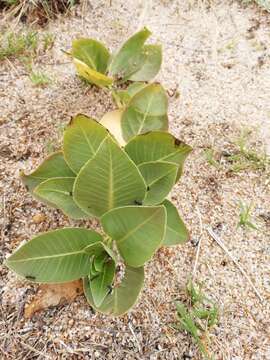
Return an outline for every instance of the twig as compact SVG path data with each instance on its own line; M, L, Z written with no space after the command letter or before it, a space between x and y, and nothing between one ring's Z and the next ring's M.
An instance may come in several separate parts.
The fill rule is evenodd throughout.
M199 256L200 252L202 237L203 228L201 214L199 209L196 205L196 210L198 215L200 226L200 235L197 250L196 255L195 262L192 274L192 278L194 278L195 277L198 263Z
M131 332L134 338L136 343L137 343L137 346L140 353L141 351L141 347L136 335L131 325L131 323L128 324L128 325Z
M21 345L29 350L31 351L29 352L34 352L36 356L37 355L41 356L45 359L49 359L49 356L38 350L32 346L26 343L21 340L20 339L20 343Z
M206 228L209 234L217 243L224 251L233 262L238 268L242 274L246 279L250 285L253 289L255 293L261 302L263 303L263 299L260 294L259 292L251 280L248 275L242 267L237 261L230 253L226 246L211 228L208 227Z

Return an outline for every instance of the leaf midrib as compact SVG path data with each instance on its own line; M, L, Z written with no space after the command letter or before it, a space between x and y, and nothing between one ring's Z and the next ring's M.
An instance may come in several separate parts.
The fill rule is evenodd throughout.
M109 158L110 164L109 175L108 192L108 208L111 209L113 208L114 200L114 196L113 189L114 185L112 161L112 156L111 149L110 147L108 148L109 154L110 160Z
M95 155L95 151L88 138L87 135L84 130L79 123L78 126L79 124L79 128L83 135L88 145L91 150L93 155Z
M132 229L124 236L118 240L116 240L116 241L118 245L122 243L124 241L134 233L149 222L149 220L150 222L155 215L156 215L156 213L160 211L160 208L158 208L154 213L145 220L144 221L140 223Z
M177 168L178 167L174 167L170 169L165 173L159 177L153 180L152 182L147 184L149 187L153 186L153 184L157 183L159 181L165 177L166 177L176 170Z
M62 257L70 256L80 254L87 254L86 251L85 253L83 248L82 250L66 253L57 254L44 256L35 257L31 258L27 258L15 260L8 260L7 258L7 262L10 263L24 262L29 261L34 261L48 259Z

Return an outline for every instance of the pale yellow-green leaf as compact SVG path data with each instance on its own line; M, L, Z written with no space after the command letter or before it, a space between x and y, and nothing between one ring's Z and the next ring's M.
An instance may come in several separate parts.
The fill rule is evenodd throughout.
M96 40L87 38L81 38L79 39L73 40L72 45L72 51L71 53L73 57L79 60L87 65L92 69L103 74L107 71L108 64L110 57L110 53L102 43Z
M87 65L81 61L75 58L73 60L74 63L79 76L80 76L86 80L90 83L102 87L110 86L113 82L113 79L103 74L92 69Z
M104 115L101 120L100 123L101 124L108 129L111 134L112 134L119 144L119 145L124 146L126 143L122 135L121 122L122 110L116 110L109 112Z

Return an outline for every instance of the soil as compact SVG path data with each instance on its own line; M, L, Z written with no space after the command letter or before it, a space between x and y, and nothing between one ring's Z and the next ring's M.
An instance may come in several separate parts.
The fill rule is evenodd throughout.
M270 246L269 171L247 169L238 173L231 171L231 165L222 154L235 152L237 148L234 142L244 128L251 130L250 141L254 149L264 149L270 155L270 32L270 15L251 5L247 7L236 1L159 0L155 1L94 0L83 2L68 16L61 16L48 24L47 28L37 30L40 34L49 32L55 35L54 47L35 59L35 67L47 73L54 81L47 87L34 87L21 60L13 59L0 62L0 124L1 262L22 242L41 232L69 225L96 226L95 222L77 222L70 220L57 211L42 205L29 195L19 180L19 169L29 171L35 168L50 151L60 146L61 131L72 115L83 113L100 119L104 113L115 108L105 91L86 86L77 78L71 60L60 50L68 50L73 39L81 36L97 38L113 49L143 25L147 25L153 32L152 40L163 45L164 60L158 79L171 94L169 114L171 132L194 148L186 164L184 174L172 192L172 199L190 230L190 241L185 245L168 249L161 249L147 266L145 286L138 303L128 315L113 319L93 312L82 295L72 303L45 310L37 314L30 320L23 317L24 306L37 291L37 287L19 278L5 267L1 265L0 340L1 359L176 359L201 359L201 355L188 334L171 328L176 319L174 300L186 301L185 286L194 269L196 254L198 259L193 279L202 283L204 293L219 305L219 322L210 333L209 351L218 359L235 360L265 360L270 358L270 270L269 266ZM207 232L206 227L211 227L248 274L263 299L262 303L241 272ZM252 221L256 223L258 230L238 227L240 209L239 201L253 204ZM214 149L221 165L217 168L206 162L204 150L210 147ZM9 27L23 30L26 25L6 20L3 15L0 22L2 32Z

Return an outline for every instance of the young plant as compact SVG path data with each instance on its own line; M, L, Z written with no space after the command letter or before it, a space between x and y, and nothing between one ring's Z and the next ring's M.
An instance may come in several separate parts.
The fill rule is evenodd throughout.
M269 169L270 159L268 155L250 147L248 143L248 138L250 134L250 131L244 130L239 138L235 142L238 148L236 152L232 155L228 156L227 159L232 163L231 170L234 172L239 172L245 170L260 170L265 171Z
M51 80L49 76L44 73L40 71L31 71L30 75L29 73L29 78L31 82L32 82L34 86L45 86L51 83Z
M119 110L106 114L100 122L80 114L73 118L64 132L62 149L50 155L35 171L28 175L21 173L22 180L34 197L52 207L62 210L64 214L73 219L86 219L94 217L99 220L103 230L102 234L92 230L77 228L66 228L52 231L37 236L21 247L7 259L6 264L20 275L31 281L44 283L57 283L83 279L85 296L92 307L101 312L118 316L128 311L136 301L144 282L144 266L161 246L168 246L181 244L189 238L188 232L174 205L166 198L175 183L181 175L185 159L191 151L190 147L165 131L167 127L167 100L166 95L160 85L152 84L131 95L126 110ZM124 275L118 272L118 262L126 269ZM132 115L118 116L128 110L132 111ZM113 125L109 120L114 118L118 120Z
M252 222L251 218L251 214L252 204L248 205L244 204L241 200L240 205L240 210L239 221L237 227L237 228L241 227L246 228L248 227L254 230L258 230L257 226Z
M204 155L206 160L209 164L210 165L216 167L214 168L219 168L220 164L219 163L215 158L215 153L214 149L210 148L208 148L204 150Z
M158 72L160 68L162 60L162 54L160 45L145 45L146 41L152 33L146 28L144 28L126 41L115 55L111 55L109 51L103 44L96 40L84 38L73 41L71 53L75 66L79 75L90 83L102 87L112 87L112 85L120 84L126 81L148 81L154 78Z
M218 309L216 305L202 293L201 288L196 285L191 281L189 281L186 289L189 300L189 304L186 306L184 303L176 302L177 315L179 323L173 326L177 329L181 329L184 330L190 334L194 340L198 347L204 358L208 360L213 358L209 352L208 348L209 340L208 331L217 323L218 315Z
M3 60L7 58L17 57L30 56L32 57L35 56L38 46L38 33L30 31L22 34L18 34L13 32L9 32L4 34L0 37L0 60Z

